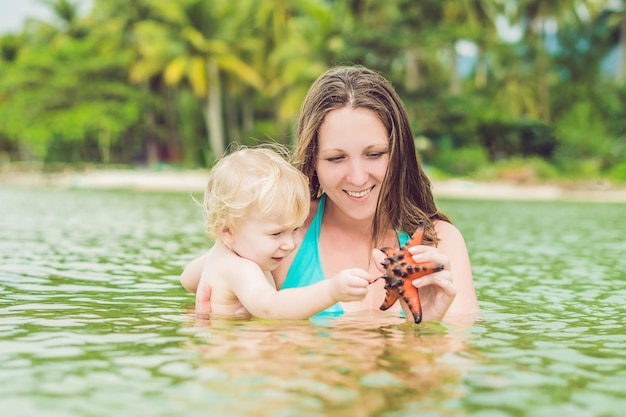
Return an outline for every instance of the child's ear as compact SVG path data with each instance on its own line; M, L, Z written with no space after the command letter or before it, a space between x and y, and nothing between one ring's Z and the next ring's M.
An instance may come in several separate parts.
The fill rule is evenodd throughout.
M221 241L228 247L230 248L234 240L234 236L233 233L232 228L228 226L225 222L221 221L219 223L218 230Z

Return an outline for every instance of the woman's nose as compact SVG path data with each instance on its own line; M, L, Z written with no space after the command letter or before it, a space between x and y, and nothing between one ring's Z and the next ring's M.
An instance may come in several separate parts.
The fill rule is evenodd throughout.
M348 181L355 185L364 185L367 181L368 175L363 165L358 161L352 160L349 165L349 170L347 176Z

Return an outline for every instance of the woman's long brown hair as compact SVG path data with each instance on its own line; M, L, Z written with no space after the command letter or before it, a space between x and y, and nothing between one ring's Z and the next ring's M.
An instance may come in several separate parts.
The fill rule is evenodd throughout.
M427 177L418 159L413 136L407 114L403 104L390 82L384 77L372 70L359 66L343 66L331 69L320 76L311 86L303 104L297 126L297 135L293 158L295 166L309 178L309 185L312 200L320 197L321 191L316 169L319 147L319 131L327 113L333 110L345 107L362 108L368 109L376 113L389 133L389 164L381 189L373 222L372 238L375 245L379 244L386 231L390 229L400 230L410 234L417 229L420 218L426 222L425 241L436 245L437 239L432 220L450 221L448 217L437 209L431 189L431 182Z

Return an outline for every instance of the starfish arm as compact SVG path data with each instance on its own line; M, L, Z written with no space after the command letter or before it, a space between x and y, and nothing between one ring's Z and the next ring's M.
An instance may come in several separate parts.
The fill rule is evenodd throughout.
M398 300L399 296L397 289L388 289L383 303L380 307L381 310L386 310L388 309Z
M404 281L403 286L404 291L403 298L409 308L414 319L414 322L417 323L421 322L422 314L421 304L419 296L419 292L417 288L413 286L411 280L408 279Z

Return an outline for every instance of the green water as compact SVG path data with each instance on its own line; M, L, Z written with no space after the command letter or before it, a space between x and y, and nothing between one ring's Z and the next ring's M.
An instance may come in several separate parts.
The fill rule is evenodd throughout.
M449 325L412 325L388 314L313 321L195 321L192 296L180 288L177 278L184 264L206 248L201 212L186 193L28 189L0 187L0 411L8 416L411 416L621 416L626 408L626 204L441 200L440 205L463 232L470 249L483 320L464 327Z

